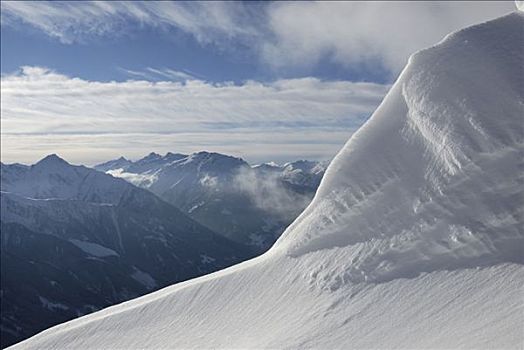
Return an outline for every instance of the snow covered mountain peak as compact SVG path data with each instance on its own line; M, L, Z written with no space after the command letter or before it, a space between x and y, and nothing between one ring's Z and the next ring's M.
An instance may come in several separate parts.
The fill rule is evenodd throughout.
M31 166L7 165L2 164L1 189L5 192L15 193L20 196L35 199L72 199L100 203L118 203L121 197L130 186L124 181L85 167L72 165L53 153Z
M60 157L56 154L50 154L39 161L32 166L36 167L45 168L50 170L54 168L67 166L71 165L69 163Z
M182 159L186 157L187 157L187 155L178 153L167 152L163 158L164 160L169 161L174 161Z
M265 163L253 165L252 168L256 171L263 173L279 173L283 171L283 167L273 162L269 162L271 163Z
M192 154L173 163L171 166L176 167L184 166L187 167L197 167L199 173L205 176L205 174L213 174L230 173L240 167L249 167L248 163L243 160L243 159L223 154L213 152L201 151Z
M112 169L127 169L133 162L129 160L122 156L120 158L108 161L101 164L96 165L96 169L100 171L105 172Z
M147 155L147 156L142 159L145 160L152 160L161 158L163 157L159 154L154 152L152 152Z
M245 161L240 158L235 157L219 153L214 152L202 151L198 151L200 152L196 152L189 155L188 158L195 161L200 161L204 160L209 161L209 160L216 161L231 161L236 163L240 162L245 163Z
M524 17L522 13L513 14L448 35L440 44L417 53L410 58L408 65L372 117L348 142L332 162L312 203L282 236L273 249L295 257L328 249L348 256L346 267L336 267L346 279L383 280L434 269L517 260L524 247L524 234L521 229L523 204L516 196L522 195L524 122L524 92L522 85L522 63L524 59Z

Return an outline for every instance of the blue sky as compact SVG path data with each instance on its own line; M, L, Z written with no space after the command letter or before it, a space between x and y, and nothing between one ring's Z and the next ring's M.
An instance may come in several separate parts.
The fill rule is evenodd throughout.
M190 36L173 27L168 31L146 27L139 30L131 26L129 34L117 37L89 38L82 42L63 43L36 30L6 27L2 29L2 74L14 72L21 66L44 66L66 74L90 80L107 81L113 80L123 81L133 77L124 70L139 71L147 67L168 68L192 73L197 77L213 81L240 81L248 79L259 79L263 77L259 69L247 52L244 57L233 57L199 44Z
M239 41L203 42L196 39L194 35L174 25L159 27L144 25L131 18L127 19L126 23L118 25L120 29L114 36L108 33L101 35L80 34L64 41L48 32L27 25L21 17L15 17L2 27L1 71L3 75L17 71L20 66L43 66L71 76L100 81L122 81L138 77L125 71L138 72L147 67L158 69L169 69L188 73L196 78L214 82L232 81L239 84L246 80L269 81L285 78L297 78L311 76L326 80L370 81L384 83L392 79L392 75L377 62L346 66L323 57L316 64L309 66L288 66L281 68L260 61L250 42ZM269 5L262 3L247 3L244 7L263 10ZM159 80L167 78L151 74L148 79ZM251 9L243 15L253 16Z
M299 158L330 159L357 128L371 115L412 53L439 41L451 31L514 11L514 2L407 2L403 3L355 2L322 3L310 2L248 3L240 2L2 2L1 35L2 109L2 161L31 163L48 153L59 153L71 162L91 164L121 155L137 158L150 152L191 152L203 149L233 154L252 162L276 160L281 162Z

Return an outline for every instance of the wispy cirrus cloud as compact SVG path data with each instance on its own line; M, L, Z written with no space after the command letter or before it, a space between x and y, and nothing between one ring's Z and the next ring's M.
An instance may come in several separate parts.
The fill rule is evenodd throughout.
M168 79L170 81L177 81L196 80L200 80L196 76L187 72L183 71L176 70L168 68L156 68L148 67L144 70L131 70L123 68L118 69L132 78L144 79L150 81L159 81Z
M124 154L130 158L142 156L147 151L165 152L169 151L188 152L205 149L235 154L254 161L287 160L299 157L326 158L333 156L354 130L358 128L379 104L389 87L381 84L340 81L324 81L314 78L279 80L269 83L250 81L240 84L226 83L214 84L199 80L164 81L131 80L123 82L97 82L67 76L42 67L22 67L19 73L2 76L1 92L2 160L32 162L47 153L58 152L74 161L93 163Z
M149 67L145 69L147 70L147 71L162 77L174 80L197 80L195 79L197 78L190 74L183 71L180 71L167 68L161 69L157 69Z
M3 1L2 6L2 25L8 25L15 26L20 23L28 24L65 43L70 43L92 37L123 34L130 25L161 27L175 27L193 35L196 39L203 43L211 42L216 38L250 36L255 35L250 26L241 25L243 17L247 21L246 11L243 5L229 2L202 2L184 1L176 2L154 1L14 1Z
M403 67L409 55L415 51L437 42L450 32L472 24L491 19L514 10L514 1L440 2L291 2L262 3L228 2L184 2L94 1L72 2L14 1L2 3L2 25L18 26L28 24L67 44L91 38L124 34L131 28L150 27L179 30L192 36L203 45L212 43L220 50L234 49L239 46L249 47L262 64L278 69L300 68L307 69L327 61L345 67L367 64L371 61L382 66L394 75Z

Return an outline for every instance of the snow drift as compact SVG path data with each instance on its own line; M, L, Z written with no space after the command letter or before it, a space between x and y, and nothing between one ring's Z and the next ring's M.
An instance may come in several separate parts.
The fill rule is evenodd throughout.
M348 142L331 164L312 203L287 230L268 253L260 257L217 273L169 287L149 295L52 328L13 347L17 349L56 348L388 348L520 348L524 345L522 299L524 272L522 265L524 246L523 218L524 86L522 63L524 59L524 15L519 12L448 35L440 44L414 55L381 105L366 124Z

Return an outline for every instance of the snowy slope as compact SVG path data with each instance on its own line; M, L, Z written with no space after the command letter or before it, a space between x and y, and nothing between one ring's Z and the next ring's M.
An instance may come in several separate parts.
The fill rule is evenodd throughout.
M523 283L522 252L524 248L523 158L524 124L523 68L524 56L524 13L513 14L451 34L436 46L415 54L381 105L364 127L351 138L329 167L315 198L306 210L286 231L269 252L260 257L217 273L182 283L52 328L14 347L18 349L62 348L320 348L386 348L390 349L437 348L524 348Z

